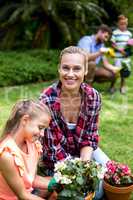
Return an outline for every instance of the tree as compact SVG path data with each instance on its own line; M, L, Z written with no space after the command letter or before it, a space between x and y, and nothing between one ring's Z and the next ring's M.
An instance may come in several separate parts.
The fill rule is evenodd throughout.
M92 2L87 0L61 0L63 1L57 0L22 0L20 1L16 0L13 2L6 0L3 4L0 9L0 27L1 33L4 33L2 38L0 47L3 49L15 48L21 42L20 46L50 48L48 47L53 47L57 48L72 44L76 42L82 34L86 34L88 30L90 25L96 23L101 23L103 15L107 19L107 14L102 8L98 6L97 0Z

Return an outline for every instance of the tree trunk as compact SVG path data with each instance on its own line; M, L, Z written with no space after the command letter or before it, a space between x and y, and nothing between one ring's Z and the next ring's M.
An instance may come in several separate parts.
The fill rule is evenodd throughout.
M5 32L5 37L4 35L2 42L1 40L0 49L3 50L10 49L14 46L15 40L17 33L18 28L15 24L14 26L12 25L13 26L8 28L6 34Z
M63 36L65 40L68 44L71 44L72 40L71 34L68 25L67 27L67 23L66 23L62 20L61 19L58 15L58 13L56 11L56 5L54 5L53 0L42 0L41 3L43 9L45 13L48 17L50 19L51 17L51 21L55 23L58 28Z

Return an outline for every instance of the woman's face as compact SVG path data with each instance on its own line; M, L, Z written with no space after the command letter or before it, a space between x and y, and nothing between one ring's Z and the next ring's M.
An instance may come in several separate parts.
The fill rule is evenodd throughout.
M81 54L77 53L73 53L71 54L67 53L62 56L62 57L59 69L59 76L60 80L62 83L62 89L66 91L73 92L78 92L81 84L83 82L85 74L85 57Z

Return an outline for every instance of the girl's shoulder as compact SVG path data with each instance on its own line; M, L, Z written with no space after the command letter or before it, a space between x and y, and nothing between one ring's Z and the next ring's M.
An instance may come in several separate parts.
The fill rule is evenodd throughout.
M3 154L8 153L10 154L11 153L13 148L14 148L14 145L11 137L9 136L7 136L0 144L0 157L3 157Z
M8 137L7 138L3 140L0 144L0 163L1 167L4 165L8 165L12 163L13 162L14 164L18 169L20 175L23 176L24 170L24 164L21 156L18 150L16 145L15 144L15 143L12 138Z

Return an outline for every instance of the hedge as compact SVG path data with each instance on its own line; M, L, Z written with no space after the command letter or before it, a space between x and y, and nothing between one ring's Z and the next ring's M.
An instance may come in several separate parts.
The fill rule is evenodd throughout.
M18 85L28 83L30 83L42 81L48 81L57 78L57 70L59 51L57 50L32 50L26 51L28 50L24 51L16 51L0 52L0 86Z

